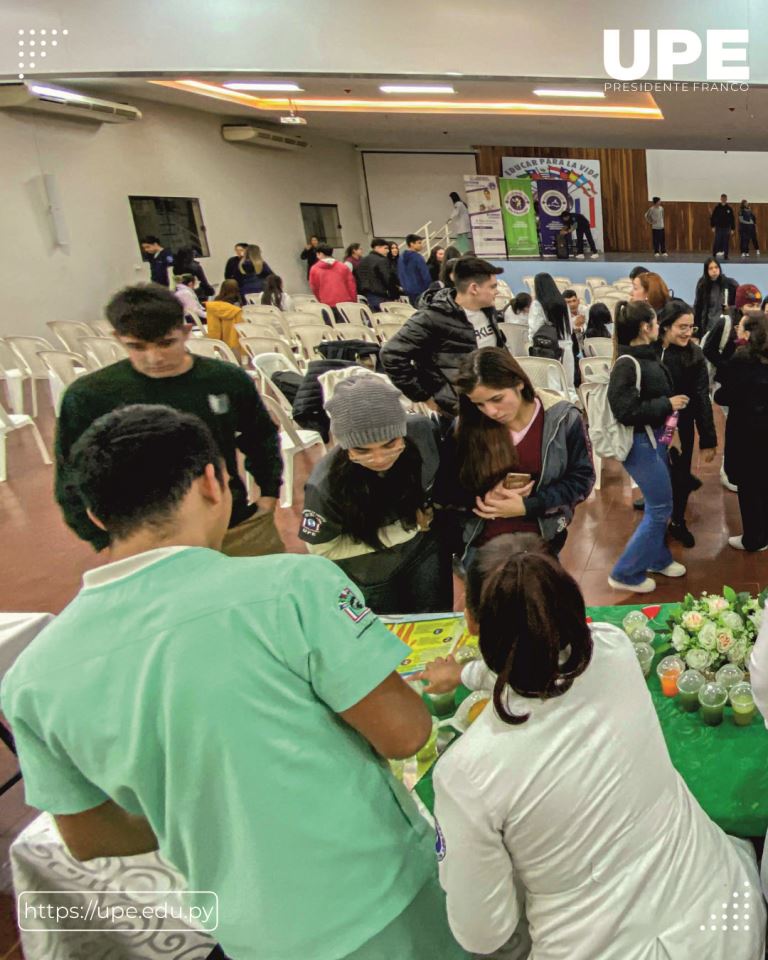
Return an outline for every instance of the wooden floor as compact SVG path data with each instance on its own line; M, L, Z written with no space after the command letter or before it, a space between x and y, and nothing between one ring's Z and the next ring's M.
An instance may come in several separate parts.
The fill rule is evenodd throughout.
M52 495L53 469L43 465L28 431L21 431L7 438L8 482L0 484L2 578L0 582L0 611L46 611L58 613L77 592L83 572L103 562L86 544L79 542L63 523ZM680 599L686 592L719 591L724 584L755 592L768 582L768 553L748 554L735 551L727 546L727 536L741 532L737 498L719 484L719 458L709 467L694 461L694 470L703 481L703 487L690 498L689 524L696 537L696 547L688 551L673 542L672 554L690 568L687 576L679 580L659 579L658 590L647 599L660 602ZM578 507L561 560L581 586L588 605L605 605L632 602L632 596L615 592L607 584L607 575L641 515L632 509L632 499L638 495L617 463L606 463L602 488ZM24 805L22 784L0 797L0 885L10 891L7 852L11 840L37 813ZM320 449L297 460L294 504L290 509L278 511L277 525L289 551L304 552L297 535L304 481ZM0 896L0 960L21 957L13 914L13 897L8 893ZM47 408L39 420L42 432L52 448L54 420ZM0 782L14 770L14 759L0 745ZM462 598L457 590L455 608L460 608Z

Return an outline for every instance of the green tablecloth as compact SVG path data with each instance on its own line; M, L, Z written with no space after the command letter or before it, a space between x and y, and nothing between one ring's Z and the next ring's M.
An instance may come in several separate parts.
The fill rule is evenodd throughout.
M762 717L757 714L750 727L738 727L733 724L731 708L727 707L724 722L716 728L703 725L698 713L684 713L675 700L662 695L655 667L662 654L658 652L647 680L672 762L706 813L727 833L744 837L759 837L765 835L768 828L768 734ZM589 607L588 613L595 622L607 622L620 626L627 612L640 606ZM431 811L435 805L431 769L416 785L416 792ZM675 604L665 604L652 624L657 629L656 648L668 641L660 632ZM457 703L467 695L467 690L457 690Z

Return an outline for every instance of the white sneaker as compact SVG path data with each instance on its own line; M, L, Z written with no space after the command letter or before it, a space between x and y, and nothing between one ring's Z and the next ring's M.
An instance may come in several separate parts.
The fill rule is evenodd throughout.
M684 576L687 571L684 565L673 560L671 563L661 570L651 570L648 572L659 574L668 577L675 578Z
M575 254L575 259L585 259L584 254L577 254L576 256Z
M744 258L748 256L748 254L746 253L741 253L741 257Z
M755 251L755 255L758 256L762 255L761 254L759 249L756 249Z
M742 551L746 549L743 545L743 535L730 537L728 539L729 546L735 549ZM768 550L768 545L766 545L753 552L763 552Z
M732 492L737 492L738 490L737 485L733 484L729 481L727 476L722 467L720 473L720 478L722 486Z
M599 258L599 253L595 252L596 253L591 254L591 259L595 259Z
M664 257L668 257L668 253L667 252L663 252L662 255Z
M721 251L714 253L715 258L716 257L721 257L723 256L723 252Z
M658 252L657 252L653 254L655 257L659 257L662 255Z
M646 577L641 583L634 585L625 584L620 582L609 576L608 579L609 586L615 589L629 592L640 593L650 593L656 589L656 583L652 578Z

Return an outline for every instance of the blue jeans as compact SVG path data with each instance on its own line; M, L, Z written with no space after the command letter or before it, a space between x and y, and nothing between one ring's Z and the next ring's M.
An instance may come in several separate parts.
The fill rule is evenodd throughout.
M615 580L628 585L637 585L645 579L646 572L662 570L674 561L665 541L667 525L671 515L673 503L672 490L667 460L667 447L660 444L654 449L647 434L644 430L635 434L632 448L624 464L626 470L639 486L645 501L644 515L613 569L611 575Z

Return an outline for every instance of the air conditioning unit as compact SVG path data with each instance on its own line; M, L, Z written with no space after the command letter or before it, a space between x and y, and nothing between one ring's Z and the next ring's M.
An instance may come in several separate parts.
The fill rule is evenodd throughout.
M250 124L224 124L221 129L224 141L274 149L295 151L305 149L309 144L299 136L275 129L275 130Z
M43 83L30 82L0 83L0 109L17 109L30 111L51 113L61 117L84 120L100 123L123 123L142 119L142 113L131 105L99 99Z

